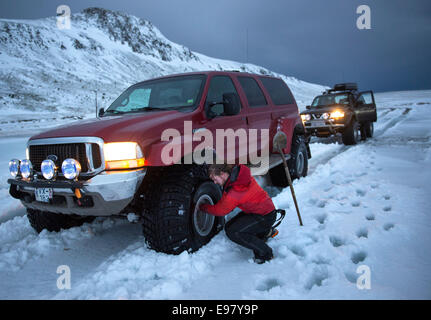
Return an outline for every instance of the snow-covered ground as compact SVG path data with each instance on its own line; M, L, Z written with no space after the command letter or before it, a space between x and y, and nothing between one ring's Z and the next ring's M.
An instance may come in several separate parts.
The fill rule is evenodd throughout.
M311 146L313 157L310 161L309 176L294 183L304 225L299 226L289 189L279 190L273 199L278 208L286 208L288 213L280 228L280 234L269 242L274 249L275 259L263 265L257 265L252 262L252 253L229 241L223 231L207 245L194 254L184 253L174 256L154 252L146 248L140 226L123 220L99 219L90 224L57 233L43 232L39 235L31 229L21 203L8 197L7 183L7 161L13 157L23 158L26 137L6 138L0 139L0 245L0 299L280 299L431 299L431 217L430 213L431 147L431 91L377 93L378 121L375 126L375 137L356 146L349 147L326 141L314 141ZM57 288L57 268L61 265L69 265L71 273L71 289L62 291ZM369 268L371 289L358 290L358 267L365 265Z

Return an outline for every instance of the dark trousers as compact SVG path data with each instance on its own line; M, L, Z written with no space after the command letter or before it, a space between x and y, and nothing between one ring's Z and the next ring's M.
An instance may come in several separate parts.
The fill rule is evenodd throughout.
M268 257L272 256L272 250L266 243L265 238L276 219L276 212L274 211L265 215L252 214L248 214L241 212L236 216L227 222L225 226L225 232L229 239L238 244L252 250L256 257Z

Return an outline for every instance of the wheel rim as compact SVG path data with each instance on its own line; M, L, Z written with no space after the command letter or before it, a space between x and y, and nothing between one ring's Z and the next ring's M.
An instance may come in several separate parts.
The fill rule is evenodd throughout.
M356 143L357 141L358 143L359 139L361 133L360 132L360 128L357 124L354 128L354 139Z
M214 224L215 218L214 216L201 211L198 209L201 204L209 204L213 205L213 202L210 196L205 194L200 196L196 203L193 215L193 222L194 228L199 235L203 237L207 236L211 231Z
M304 154L301 152L299 152L297 156L297 160L296 165L297 174L298 176L302 176L303 171L304 167Z

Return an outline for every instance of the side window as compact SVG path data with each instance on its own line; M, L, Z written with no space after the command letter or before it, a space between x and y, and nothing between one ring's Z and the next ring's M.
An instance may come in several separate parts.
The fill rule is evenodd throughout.
M250 77L238 77L238 79L245 93L250 107L257 107L267 105L267 102L263 93L256 81L256 80Z
M372 104L373 102L372 96L370 92L366 92L362 94L359 97L358 101L360 101L364 103L365 104Z
M237 91L230 77L226 76L216 76L211 79L210 86L208 92L206 101L207 103L222 102L223 100L223 94L228 93L233 93L237 94ZM215 113L218 116L223 114L224 107L222 103L218 103L211 108L211 111Z
M274 78L260 77L261 82L268 92L272 100L275 105L281 105L294 104L294 99L289 89L283 80Z

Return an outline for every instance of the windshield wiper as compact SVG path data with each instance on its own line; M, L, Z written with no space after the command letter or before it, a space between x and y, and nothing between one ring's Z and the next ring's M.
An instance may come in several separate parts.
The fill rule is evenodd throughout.
M118 114L123 114L126 112L122 111L121 111L113 109L114 110L107 110L103 113L105 114L107 113Z
M146 111L161 110L166 110L164 111L168 110L166 108L154 107L145 107L136 109L132 110L134 111Z

